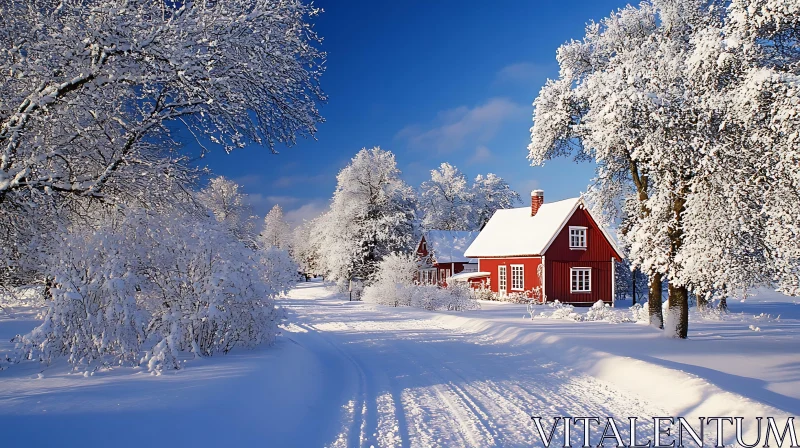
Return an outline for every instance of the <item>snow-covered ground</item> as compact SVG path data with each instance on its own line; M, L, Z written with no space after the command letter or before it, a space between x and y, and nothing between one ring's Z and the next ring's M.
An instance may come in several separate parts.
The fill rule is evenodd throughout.
M779 416L800 415L800 306L788 298L750 299L745 303L731 302L731 314L720 319L694 318L689 341L667 339L645 325L529 318L525 306L483 301L481 310L458 313L430 312L407 308L391 308L343 300L317 282L300 283L281 304L288 309L290 322L275 347L236 351L226 356L186 361L186 370L154 376L137 369L72 373L63 363L46 368L27 362L0 372L0 446L141 446L153 443L176 446L478 446L530 446L539 439L529 416L612 416L623 419L629 416ZM10 348L9 338L36 325L35 311L18 302L0 314L0 354ZM753 317L765 311L772 316Z

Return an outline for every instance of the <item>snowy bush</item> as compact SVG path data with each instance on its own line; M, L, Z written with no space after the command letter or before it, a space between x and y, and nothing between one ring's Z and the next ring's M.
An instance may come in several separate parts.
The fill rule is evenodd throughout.
M577 320L577 313L574 312L574 306L567 304L563 304L558 301L555 301L552 306L553 310L549 317L551 319L562 319Z
M178 353L188 350L198 356L226 353L235 346L250 346L274 340L282 311L276 308L271 298L287 289L296 268L285 252L277 250L261 253L248 247L224 226L213 218L174 212L158 214L129 209L125 216L102 219L96 229L79 225L61 232L58 244L53 245L46 269L54 284L50 291L51 300L43 323L31 332L15 338L23 358L49 362L57 356L66 356L72 365L123 364L147 363L149 369L179 368Z
M496 300L495 294L491 289L484 286L473 290L473 294L476 300Z
M410 254L401 254L393 253L384 258L378 265L374 281L364 289L362 300L373 303L392 306L411 306L428 310L451 310L458 311L480 308L470 287L464 284L456 283L446 288L430 285L414 285L413 280L418 268L416 257Z
M608 305L601 300L596 301L584 316L584 320L589 321L593 321L616 320L616 312Z
M429 285L415 285L410 287L411 306L429 310L437 310L460 311L466 310L479 309L480 307L470 287L462 284L457 283L445 288Z
M392 253L387 256L379 263L372 283L363 290L363 301L393 306L410 306L414 278L418 269L418 263L416 257L411 254Z
M576 312L574 306L556 301L545 305L553 311L542 311L536 315L536 308L529 306L529 312L532 318L541 318L561 320L568 320L580 322L587 321L616 323L637 322L649 322L648 310L637 304L627 310L616 309L607 304L602 301L598 301L584 313Z
M649 310L647 307L647 301L643 304L635 304L631 306L629 310L630 316L632 321L637 322L645 323L649 323Z

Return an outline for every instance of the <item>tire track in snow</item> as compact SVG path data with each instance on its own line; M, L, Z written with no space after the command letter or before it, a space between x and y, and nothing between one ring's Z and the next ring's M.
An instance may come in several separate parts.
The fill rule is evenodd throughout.
M357 375L357 386L350 413L343 412L343 428L337 446L457 446L529 446L538 440L538 434L530 420L531 414L546 417L569 415L650 415L658 407L622 393L613 386L560 365L542 347L497 344L490 338L461 329L446 328L426 319L409 318L360 303L343 305L335 299L303 299L302 320L352 366ZM576 427L572 434L576 442L580 432Z

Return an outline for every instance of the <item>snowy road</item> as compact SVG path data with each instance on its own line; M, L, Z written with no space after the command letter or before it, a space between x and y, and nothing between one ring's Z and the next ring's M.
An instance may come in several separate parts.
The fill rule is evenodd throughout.
M629 416L641 417L638 435L653 434L645 419L661 415L789 415L800 403L795 394L800 360L793 350L800 335L797 319L763 321L764 331L750 331L746 322L730 321L699 323L689 343L665 338L649 326L523 318L524 306L502 303L484 303L484 309L460 313L431 312L410 308L391 308L343 300L317 282L302 283L281 301L290 318L275 346L198 359L186 355L186 368L155 376L140 368L123 367L84 372L72 370L63 359L47 367L28 361L0 371L0 447L139 447L151 440L167 446L218 447L493 447L542 446L530 417L581 416L613 416L621 423ZM0 314L0 353L12 349L11 338L39 324L33 313ZM581 427L573 425L572 446L580 446ZM555 445L561 446L562 428L557 429ZM628 438L626 424L619 427L623 440ZM593 440L597 439L603 427L593 427Z
M470 333L439 327L433 320L413 317L425 313L417 310L384 308L332 298L319 284L301 284L282 304L290 310L292 325L288 337L319 360L319 376L324 379L330 406L319 418L320 442L327 446L357 447L382 446L464 446L479 447L502 446L531 446L539 438L529 416L634 416L667 415L658 406L629 396L607 384L574 371L549 359L545 351L521 351Z

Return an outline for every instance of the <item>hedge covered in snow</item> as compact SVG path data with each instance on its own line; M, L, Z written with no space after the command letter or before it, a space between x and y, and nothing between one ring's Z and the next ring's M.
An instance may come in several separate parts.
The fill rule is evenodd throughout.
M414 284L412 280L417 270L417 259L412 255L395 253L386 257L380 262L373 282L363 290L362 299L367 302L392 306L410 306L430 310L449 310L458 311L476 309L480 307L472 291L468 286L457 284L446 288L430 285L422 285Z

